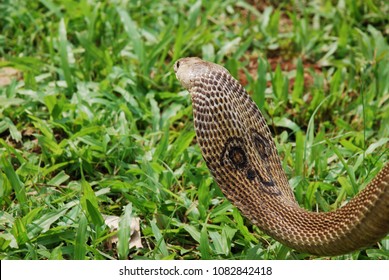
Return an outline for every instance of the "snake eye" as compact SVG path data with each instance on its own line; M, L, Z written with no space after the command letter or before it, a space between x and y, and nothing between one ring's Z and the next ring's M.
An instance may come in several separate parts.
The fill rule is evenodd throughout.
M179 60L177 61L176 61L173 68L174 68L174 71L176 74L180 66L180 60Z

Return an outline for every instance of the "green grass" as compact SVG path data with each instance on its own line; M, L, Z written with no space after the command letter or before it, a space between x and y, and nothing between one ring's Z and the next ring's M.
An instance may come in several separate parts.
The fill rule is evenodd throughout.
M246 220L224 197L207 170L195 141L190 97L174 77L172 66L176 59L187 56L199 56L224 65L242 81L264 113L274 135L283 165L300 205L310 210L329 211L339 207L367 184L388 161L389 121L389 5L384 1L296 1L282 1L278 6L253 5L243 1L102 1L42 0L38 1L4 0L0 3L0 71L10 67L21 72L0 88L0 259L311 259L316 257L294 251L275 241ZM369 248L332 259L389 259L389 237ZM139 216L143 248L127 248L129 219ZM103 215L121 216L118 229L112 233L105 224ZM119 242L108 247L110 238L117 233Z

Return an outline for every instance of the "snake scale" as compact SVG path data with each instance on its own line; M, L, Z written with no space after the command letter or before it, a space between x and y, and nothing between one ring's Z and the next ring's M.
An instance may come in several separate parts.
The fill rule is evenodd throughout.
M386 236L389 231L389 162L362 191L344 206L332 212L310 212L299 207L281 165L271 133L261 112L242 86L223 66L192 57L177 60L174 67L177 78L190 93L193 105L194 124L197 140L208 168L225 195L241 212L263 231L285 245L301 252L325 256L345 254L370 245Z

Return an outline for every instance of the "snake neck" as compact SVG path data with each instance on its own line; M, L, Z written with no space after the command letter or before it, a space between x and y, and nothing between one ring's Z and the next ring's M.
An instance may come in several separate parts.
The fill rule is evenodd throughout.
M389 202L387 182L388 178L381 175L362 192L345 206L337 211L326 213L309 212L299 207L289 185L268 126L265 124L263 115L242 87L234 80L225 74L209 73L202 82L218 78L221 82L217 85L202 87L200 83L192 88L192 98L194 117L194 123L198 141L204 158L213 176L228 199L239 208L242 213L265 232L277 240L296 250L317 255L337 255L347 253L369 245L385 236L389 229ZM387 168L382 171L384 175L389 172Z
M333 212L323 213L310 212L300 208L295 199L282 166L270 131L261 112L242 86L223 67L195 58L185 58L175 63L176 76L191 94L193 106L194 121L197 140L202 152L203 157L214 178L225 195L247 217L269 235L290 247L300 251L318 255L337 255L347 253L367 246L384 237L389 231L389 165L388 163L369 185L345 206Z

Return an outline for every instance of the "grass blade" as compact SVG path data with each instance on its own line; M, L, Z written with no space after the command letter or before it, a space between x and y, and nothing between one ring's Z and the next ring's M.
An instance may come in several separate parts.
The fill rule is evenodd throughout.
M74 88L73 77L70 68L68 48L67 33L64 19L63 17L60 21L58 33L59 33L59 52L61 64L61 66L65 80L69 90L69 92L73 92Z
M119 223L118 238L118 251L119 259L123 260L128 258L129 249L130 229L131 222L132 218L132 204L130 203L124 207L124 214L120 219Z
M209 251L210 251L210 246L208 237L208 233L206 224L204 224L201 231L200 235L200 239L199 252L200 250L202 260L210 260L211 258Z
M292 96L292 101L295 102L299 103L301 104L303 102L302 99L304 88L304 70L302 64L301 58L299 58L297 64L295 80L294 82Z
M163 238L163 236L156 223L154 219L153 221L150 222L150 223L152 230L153 233L156 240L156 248L155 248L163 257L167 257L169 254L166 244Z
M88 221L85 215L81 215L81 216L80 220L78 224L78 228L76 234L74 249L74 259L77 260L84 260L86 259L87 245L88 234L87 227Z
M256 79L256 81L253 90L253 99L260 109L264 108L265 99L266 81L266 74L268 65L266 61L262 58L258 58L257 81Z
M145 49L143 40L139 32L139 29L136 24L131 18L127 11L119 7L118 6L117 11L118 13L124 28L127 34L128 38L132 44L134 49L134 52L140 65L144 65L140 67L142 70L142 74L146 76L146 69L144 66L147 66L147 63L144 63L145 59Z
M24 184L22 182L19 177L14 170L10 162L5 158L4 154L2 157L1 155L1 164L9 182L15 192L15 195L20 205L23 215L27 214L28 208L26 192Z

